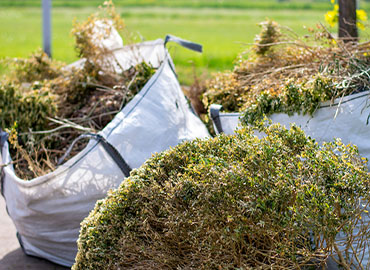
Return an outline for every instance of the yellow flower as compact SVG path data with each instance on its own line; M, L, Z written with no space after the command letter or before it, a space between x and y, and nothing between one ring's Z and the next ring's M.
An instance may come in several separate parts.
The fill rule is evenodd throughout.
M364 30L365 28L365 26L363 22L367 21L368 17L367 18L367 14L364 10L360 9L362 10L356 10L357 24L356 24L359 29Z
M359 10L356 10L356 12L357 20L365 22L368 19L367 14L363 9Z
M334 10L330 11L328 11L325 15L325 21L332 27L336 26L335 25L338 21L338 12L337 12Z
M329 27L334 27L337 22L338 22L339 6L338 4L335 4L333 8L333 10L329 11L325 14L325 21L331 26ZM362 10L356 10L357 23L357 27L362 30L366 29L365 28L365 26L364 22L368 20L367 14L364 10L360 9ZM335 0L331 0L331 3L334 4L335 2Z
M357 23L356 24L359 29L364 30L365 29L365 25L361 22L357 21Z

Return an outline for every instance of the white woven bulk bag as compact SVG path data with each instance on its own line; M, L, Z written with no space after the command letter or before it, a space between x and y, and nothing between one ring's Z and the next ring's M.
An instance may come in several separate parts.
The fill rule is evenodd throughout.
M370 129L369 120L370 116L369 97L370 91L365 91L336 99L333 103L328 101L321 104L315 112L313 116L305 115L301 115L297 113L291 116L283 113L272 114L269 118L274 123L279 123L289 128L290 123L294 123L302 128L305 133L316 140L319 144L330 141L336 138L340 138L344 144L353 144L358 146L360 155L370 160ZM214 104L210 107L210 116L213 122L214 127L217 133L233 134L240 124L241 113L224 113L220 112L223 106ZM368 241L359 243L355 242L352 248L358 252L357 256L362 259L361 265L368 270L370 266L370 239L366 240ZM339 233L337 239L339 249L344 250L345 246L343 243L346 239L346 235ZM369 214L365 213L361 220L362 224L355 227L366 226L370 224L370 219ZM337 265L332 260L327 269L338 269ZM354 254L350 249L349 254ZM370 169L370 161L367 168ZM256 135L263 136L261 133ZM355 230L354 235L358 234ZM366 202L361 203L366 205Z
M280 123L289 128L290 123L294 123L298 126L309 136L313 138L320 144L326 141L331 141L335 138L340 138L346 144L350 143L358 146L360 155L370 160L370 131L369 118L370 114L369 99L370 91L353 94L342 98L336 99L333 103L329 101L320 104L319 108L315 112L313 116L307 114L303 115L296 113L291 116L284 113L276 113L269 116L273 123ZM213 124L217 133L233 134L238 127L241 114L237 113L221 113L221 105L211 104L210 114Z
M64 266L72 266L77 250L77 241L79 233L80 223L94 207L96 201L105 197L108 190L116 188L129 173L130 169L138 167L153 154L175 146L185 140L208 137L209 133L199 118L194 114L181 90L170 55L164 46L169 41L175 41L189 48L200 50L201 46L169 36L164 40L158 40L121 48L113 52L115 60L122 67L129 67L144 60L159 68L143 88L115 117L99 134L88 134L81 137L92 137L85 149L50 173L46 175L27 181L18 178L15 174L13 169L6 139L6 133L1 132L0 149L1 190L6 202L8 212L16 227L19 240L26 254L41 257Z

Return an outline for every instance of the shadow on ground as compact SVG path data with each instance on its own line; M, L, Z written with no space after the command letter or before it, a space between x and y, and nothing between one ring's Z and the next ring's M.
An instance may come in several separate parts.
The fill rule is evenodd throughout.
M66 270L71 269L61 266L57 265L48 261L30 256L25 255L21 248L12 251L4 255L2 259L0 259L0 269L3 270L44 270L42 269L49 270Z

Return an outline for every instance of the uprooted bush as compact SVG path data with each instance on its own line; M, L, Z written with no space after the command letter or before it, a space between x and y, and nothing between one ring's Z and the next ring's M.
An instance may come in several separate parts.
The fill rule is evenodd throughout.
M312 115L318 107L320 102L333 100L358 91L368 90L370 86L369 68L370 64L370 42L358 43L345 43L341 40L336 39L328 32L324 26L320 25L315 29L309 27L307 35L301 38L290 30L279 25L273 21L269 20L261 24L262 30L255 40L255 44L239 57L232 72L217 73L208 83L206 92L203 96L203 101L207 109L213 103L221 104L226 112L244 112L243 121L250 124L262 119L264 115L269 115L280 112L290 114L299 113Z
M45 174L55 169L59 159L72 141L82 133L91 132L96 132L104 128L125 105L136 95L155 72L155 68L144 62L139 63L126 70L118 70L114 67L118 65L110 48L103 46L113 32L119 39L117 30L124 30L125 26L122 20L117 14L111 1L105 1L105 7L97 13L91 15L84 23L74 22L73 34L76 40L76 49L79 56L83 58L79 66L71 67L51 59L40 50L33 54L27 59L7 59L10 71L8 75L0 84L0 127L9 132L12 139L10 150L16 173L21 179L31 179ZM70 158L86 146L87 140L78 143L71 153ZM126 30L125 37L129 34Z
M260 139L247 127L230 136L222 135L212 139L187 142L154 156L139 168L133 171L117 190L110 192L106 199L97 202L96 207L82 223L78 244L78 252L73 269L290 269L301 269L315 265L323 265L329 256L337 250L339 255L334 258L343 266L359 265L350 247L360 247L354 242L362 240L361 244L368 244L368 239L364 238L368 224L358 225L366 211L362 206L368 202L369 178L365 160L359 157L356 147L342 144L339 140L325 144L321 147L295 126L288 129L275 125L260 125L260 131L267 135ZM344 248L337 245L336 238L339 230L347 236Z

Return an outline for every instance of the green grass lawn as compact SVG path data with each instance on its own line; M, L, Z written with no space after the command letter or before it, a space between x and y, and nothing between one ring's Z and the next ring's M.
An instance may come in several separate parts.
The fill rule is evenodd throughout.
M275 20L281 24L290 27L299 34L306 33L304 26L311 27L320 22L324 21L325 10L317 9L281 9L235 8L206 7L198 8L192 6L186 7L146 6L134 7L129 5L124 7L119 5L118 9L130 30L139 32L147 40L162 38L169 33L204 45L203 55L172 45L170 49L178 71L181 82L188 83L192 82L192 75L193 65L197 68L198 73L203 72L207 73L232 68L233 62L237 55L245 49L247 43L252 43L255 36L259 31L258 23L262 21L267 17ZM41 10L37 7L12 7L8 6L0 8L0 58L7 57L25 57L41 46ZM91 7L57 7L53 7L52 19L53 35L53 58L70 63L77 59L73 46L74 42L73 38L70 34L73 19L82 20L98 9ZM370 31L360 33L364 39L368 39ZM188 3L196 3L197 1L188 1ZM211 1L198 1L205 3Z
M178 7L185 8L183 7L202 8L240 8L244 9L248 8L267 9L309 9L324 10L329 9L331 3L327 0L261 0L257 1L253 0L113 0L116 5L123 5L127 7L145 7L149 6L172 7ZM52 0L53 6L58 7L87 7L96 6L102 4L103 0ZM4 7L25 6L33 6L38 7L42 5L40 0L0 0L0 6ZM361 0L366 5L367 3Z

